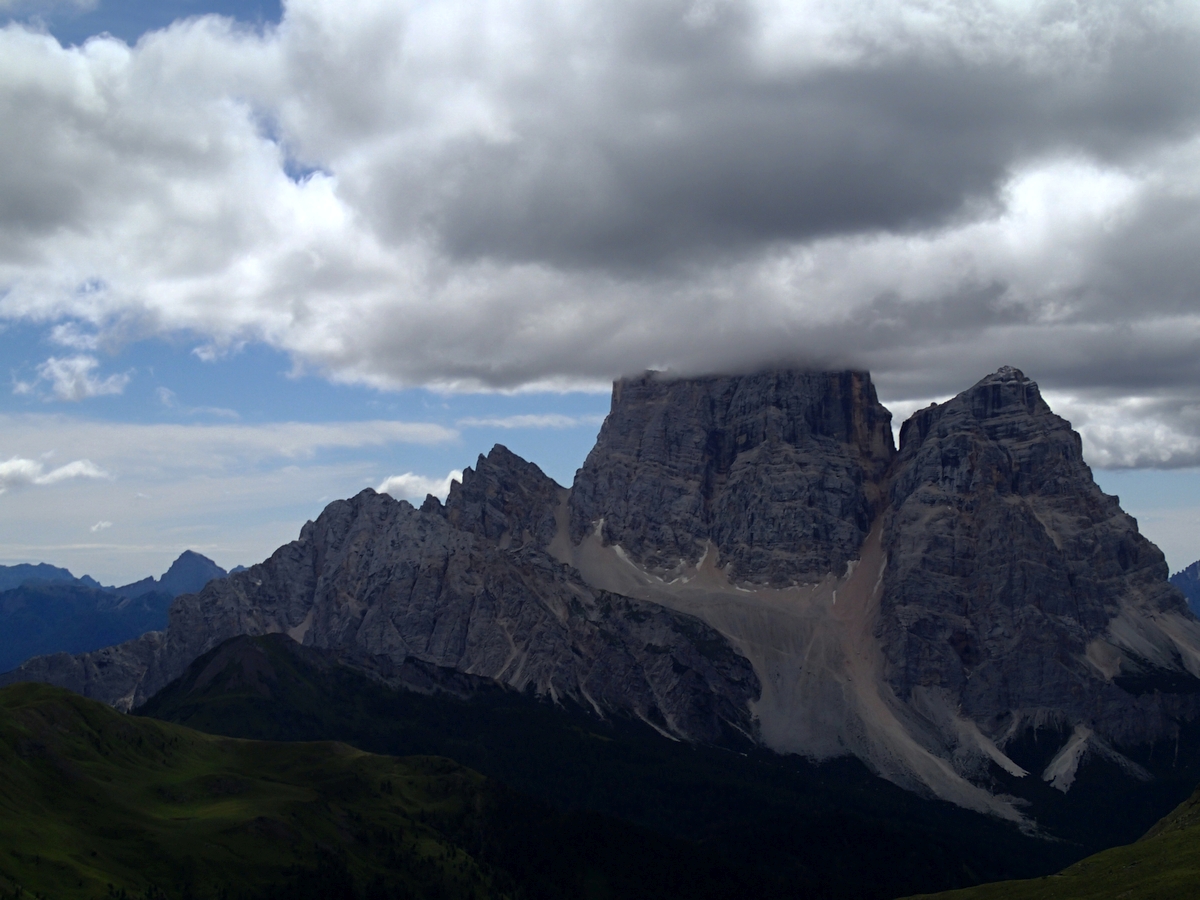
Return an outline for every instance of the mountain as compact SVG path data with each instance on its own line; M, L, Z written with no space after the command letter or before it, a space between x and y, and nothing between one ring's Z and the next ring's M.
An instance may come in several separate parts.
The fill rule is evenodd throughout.
M151 576L129 584L117 587L105 587L88 575L76 578L69 570L44 563L0 566L0 591L35 583L71 584L114 592L122 596L134 598L153 591L176 596L201 590L209 580L225 577L228 573L209 558L187 549L172 563L167 572L157 579ZM245 570L239 566L234 571Z
M88 575L77 578L68 570L43 563L21 564L10 566L0 566L0 591L5 591L28 584L39 583L59 583L78 584L86 587L97 588L102 586Z
M1008 881L944 893L920 895L921 900L937 897L941 900L1120 900L1124 898L1158 898L1162 900L1187 900L1200 894L1200 856L1196 853L1200 840L1200 793L1200 788L1134 844L1111 849L1083 860L1055 875L1034 880Z
M0 592L0 670L8 670L39 654L60 653L69 654L93 651L163 627L167 621L167 611L173 599L169 594L151 591L132 598L74 583L31 581L20 587Z
M1193 613L1200 611L1200 561L1196 561L1171 577L1170 582L1183 593Z
M418 658L554 697L571 696L600 708L625 708L662 730L709 741L752 729L749 702L759 687L751 667L715 631L693 617L587 586L575 571L552 558L543 546L553 535L560 488L533 466L499 447L453 490L444 509L436 500L421 510L366 489L352 500L334 502L292 542L263 563L178 599L171 609L168 631L89 655L31 661L5 680L47 680L127 708L143 702L180 674L193 659L230 636L282 632L309 645L355 647L369 654Z
M173 596L200 591L209 581L226 577L227 572L208 558L191 550L185 550L160 578L148 577L137 582L114 588L115 592L123 596L136 597L151 591L156 591Z
M1007 367L948 402L916 412L904 425L880 541L887 560L876 631L883 657L883 680L909 716L938 737L926 746L965 775L999 766L1012 788L1024 769L1064 792L1070 788L1079 762L1088 755L1109 758L1136 779L1147 773L1116 749L1175 743L1181 721L1194 721L1200 708L1200 628L1178 590L1169 585L1164 555L1138 532L1136 522L1096 486L1083 459L1080 437L1044 403L1035 383ZM1007 756L1001 748L1017 748L1036 733L1061 749L1049 760Z
M688 567L696 567L711 548L732 581L777 586L819 579L831 572L842 572L858 554L883 504L882 482L894 454L889 412L879 403L866 373L819 373L790 371L729 378L670 380L651 374L614 385L612 410L575 481L569 504L571 541L575 546L595 535L604 546L617 545L640 569L664 579L680 577Z
M386 657L353 656L296 644L283 634L233 638L196 660L185 673L135 711L216 734L264 740L341 740L373 753L444 755L562 811L589 810L703 846L712 858L757 887L757 897L891 898L900 894L1054 871L1091 849L1133 839L1156 820L1130 808L1124 816L1095 816L1096 823L1120 823L1121 832L1069 834L1071 841L1049 842L1024 834L1011 824L907 792L873 776L859 761L847 758L817 765L797 756L782 757L746 743L737 752L671 740L634 717L600 718L568 700L557 704L480 678L410 659L398 665Z
M168 900L221 897L245 900L407 900L418 897L451 900L556 900L563 897L622 898L727 898L765 895L709 857L703 848L589 813L559 813L443 758L374 756L333 742L284 744L219 738L155 720L122 715L103 705L50 686L21 684L0 691L0 897L141 897Z
M650 374L615 384L612 409L570 491L499 445L467 470L443 503L429 497L420 509L369 490L334 503L268 560L175 601L167 630L90 654L32 660L0 681L47 680L125 708L142 703L185 671L193 660L234 635L281 632L308 646L393 660L415 659L593 710L600 717L629 716L677 739L730 747L746 742L819 761L851 756L896 785L1033 828L1052 821L1063 827L1103 809L1103 793L1132 791L1156 818L1176 803L1196 751L1191 726L1200 718L1200 625L1169 581L1163 556L1091 478L1077 434L1045 404L1035 382L1007 366L948 401L917 412L903 425L899 450L867 373L786 371L687 379Z
M1045 782L1067 793L1082 759L1116 766L1126 781L1152 778L1144 766L1116 746L1143 760L1180 735L1178 721L1196 719L1200 664L1200 626L1169 583L1163 556L1095 483L1082 459L1080 437L1042 401L1035 382L1006 367L946 403L920 410L902 426L900 451L892 456L886 416L864 377L828 376L824 394L787 374L677 381L650 376L615 387L613 409L571 492L573 542L562 550L590 584L696 615L722 633L752 664L763 688L755 702L756 724L766 746L819 759L853 753L891 781L1016 820L1025 815L1007 794L1046 806ZM643 534L670 533L671 557L656 558L641 551ZM748 546L773 558L748 564ZM655 494L645 484L673 486Z
M76 578L67 570L43 564L11 566L0 569L0 586L13 585L0 590L0 671L10 670L33 656L56 653L75 654L114 645L146 633L163 629L168 622L167 611L175 596L201 589L210 579L224 577L224 570L194 551L185 551L160 579L150 578L117 588L105 588L87 576Z

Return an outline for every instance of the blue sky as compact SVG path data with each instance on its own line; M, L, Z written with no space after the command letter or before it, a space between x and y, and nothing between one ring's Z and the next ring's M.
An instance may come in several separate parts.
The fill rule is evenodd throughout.
M497 442L538 463L551 477L568 486L591 445L609 403L606 392L450 393L423 389L385 390L335 383L317 375L296 374L287 354L254 343L205 362L186 338L138 340L111 353L96 353L97 367L86 375L99 385L115 377L122 380L120 392L64 400L37 370L47 360L64 356L44 327L17 323L0 332L0 353L9 365L9 390L0 391L0 420L7 424L6 454L24 459L45 460L44 472L85 457L105 474L13 488L0 499L7 508L0 525L0 562L49 561L115 584L160 571L183 549L196 548L226 567L256 562L296 535L300 526L332 500L382 485L390 477L414 474L407 497L418 505L426 488L444 496L444 485L430 485L471 464ZM275 435L280 424L310 423L327 427L337 434ZM369 429L380 422L400 425L396 434L374 435ZM11 388L22 381L33 386L22 394ZM404 483L389 489L396 496L406 492ZM410 439L403 428L411 425L419 431Z
M80 2L73 0L46 3L39 0L16 0L7 4L8 15L17 20L44 27L64 44L80 44L93 35L108 33L131 44L148 31L163 28L180 19L207 14L214 14L232 17L251 27L277 23L282 15L281 3L265 0L227 0L223 2L208 2L204 0L104 0Z
M389 482L394 493L436 489L499 441L568 485L594 440L614 377L652 367L692 373L777 364L867 368L896 418L955 393L1004 363L1021 366L1083 435L1086 458L1177 569L1200 556L1200 179L1200 15L1189 5L976 4L953 12L919 4L669 0L640 4L369 0L239 3L0 0L0 113L8 123L0 144L0 351L8 386L0 390L0 563L45 560L114 583L158 573L189 546L228 566L261 560L331 500Z

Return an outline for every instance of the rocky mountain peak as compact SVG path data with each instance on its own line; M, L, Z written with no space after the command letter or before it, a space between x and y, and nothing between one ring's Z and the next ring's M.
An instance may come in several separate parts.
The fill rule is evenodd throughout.
M545 547L553 539L556 527L554 514L563 489L534 464L521 458L502 445L496 444L486 456L480 455L474 468L465 468L461 481L452 483L445 506L444 515L454 527L499 542L505 547L529 544Z
M227 572L210 559L192 550L185 550L172 564L159 580L161 589L176 596L201 590L212 579L225 577Z
M615 544L646 568L668 574L705 557L710 546L735 578L783 583L843 568L856 554L882 504L881 481L895 453L890 426L891 414L879 403L868 373L785 370L743 375L680 379L654 372L615 383L612 404L595 447L576 476L570 499L570 537L577 543L597 528L606 544Z
M1080 436L1045 404L1035 383L1014 367L1004 367L950 400L919 411L904 424L882 541L889 558L878 629L888 664L888 678L897 695L930 708L960 711L995 736L1036 711L1053 707L1062 718L1119 742L1173 734L1172 713L1159 703L1151 714L1143 703L1135 728L1127 717L1133 699L1121 686L1143 671L1177 671L1187 680L1200 673L1200 633L1177 592L1169 585L1163 553L1137 532L1136 522L1096 485L1083 458Z
M1029 423L1025 417L1054 417L1056 428L1060 422L1069 430L1069 424L1055 416L1042 398L1037 384L1015 367L1003 366L945 404L934 404L916 412L902 425L900 436L900 449L902 454L913 442L922 443L946 413L970 414L995 436L1002 436L1007 427L1015 435L1029 432Z
M1054 414L1042 398L1037 385L1017 369L1005 366L945 403L935 404L914 413L901 427L900 450L893 481L891 503L894 508L918 488L964 493L986 490L1020 494L1069 492L1084 483L1097 502L1104 502L1083 459L1081 439L1066 420Z
M114 588L117 594L133 598L152 591L168 594L173 597L201 590L209 580L225 577L228 573L214 562L201 554L191 550L185 550L172 563L168 570L158 580L151 576L134 583Z

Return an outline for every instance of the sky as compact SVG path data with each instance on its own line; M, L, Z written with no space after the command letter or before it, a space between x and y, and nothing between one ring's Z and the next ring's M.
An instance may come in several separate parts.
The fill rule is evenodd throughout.
M684 375L779 366L867 369L898 423L914 409L951 396L1002 365L1018 365L1082 434L1086 460L1178 570L1200 556L1200 5L1189 2L786 0L443 0L250 0L0 0L0 298L0 563L47 561L115 584L162 572L182 549L194 548L227 567L261 561L332 500L371 487L420 501L499 441L569 485L607 410L610 379L654 367Z

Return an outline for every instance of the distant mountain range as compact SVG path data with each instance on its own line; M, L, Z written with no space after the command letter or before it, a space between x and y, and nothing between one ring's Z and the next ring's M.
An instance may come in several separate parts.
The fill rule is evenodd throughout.
M11 670L32 656L56 653L80 653L115 644L167 626L167 609L177 596L198 591L215 578L224 578L227 573L208 558L189 550L180 555L160 578L150 577L121 587L104 587L87 575L77 578L69 570L42 563L0 566L0 671Z
M31 584L42 583L76 584L97 589L105 589L99 582L87 575L76 578L69 570L44 563L36 564L21 564L10 566L0 566L0 591Z

